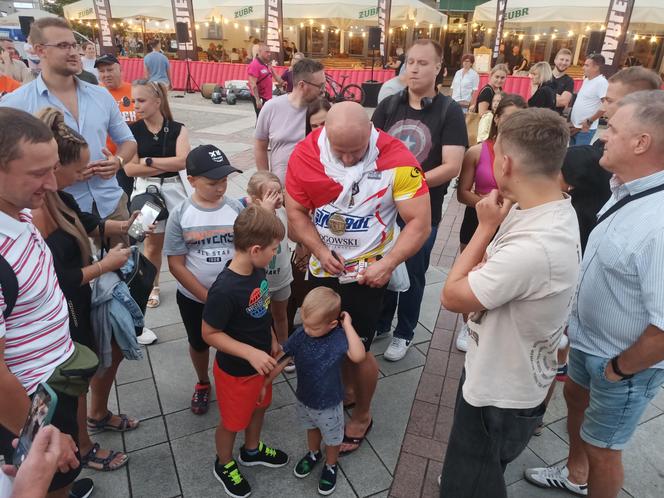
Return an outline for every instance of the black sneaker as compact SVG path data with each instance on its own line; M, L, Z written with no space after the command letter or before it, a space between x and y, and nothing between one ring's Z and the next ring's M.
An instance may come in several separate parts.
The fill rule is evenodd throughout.
M225 465L221 465L217 456L213 469L213 473L216 478L223 485L226 494L234 498L247 498L251 493L251 488L249 484L244 478L240 472L235 460L232 460Z
M69 498L88 498L92 493L94 489L94 483L92 479L88 478L82 478L74 482L69 493Z
M304 478L308 476L316 465L321 461L322 455L320 451L319 451L314 454L310 451L303 457L302 457L295 467L294 470L294 475L299 478Z
M319 494L326 496L331 494L335 490L336 486L337 472L337 465L330 465L326 464L323 469L319 482L318 490Z
M261 465L274 468L282 467L288 463L289 459L288 455L284 452L280 450L271 448L267 446L261 441L259 443L257 455L251 455L247 453L244 446L241 447L238 462L245 466L252 466Z

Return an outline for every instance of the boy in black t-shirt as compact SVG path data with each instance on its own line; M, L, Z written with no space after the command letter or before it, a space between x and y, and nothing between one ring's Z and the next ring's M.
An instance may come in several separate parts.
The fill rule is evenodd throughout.
M280 467L288 463L288 456L282 451L268 447L259 439L265 412L272 399L271 385L259 402L259 397L264 384L264 377L274 369L277 363L274 357L281 349L271 328L268 286L264 269L276 254L278 246L285 235L284 226L276 215L256 206L250 206L238 215L233 226L235 254L229 264L219 275L209 291L203 314L202 332L204 340L218 351L213 371L221 420L215 435L217 456L214 467L214 475L222 484L227 494L233 497L246 497L251 493L251 487L241 474L232 454L236 433L245 430L245 444L240 450L238 462L246 466L264 465L270 467Z
M362 438L352 438L344 436L344 417L343 408L344 388L341 376L341 365L346 357L357 364L365 359L365 347L354 328L349 313L343 312L340 316L341 298L334 290L326 287L318 287L309 292L303 302L301 309L303 324L284 344L284 354L279 360L278 365L265 380L265 391L270 388L273 381L288 363L285 359L294 358L297 365L297 417L307 431L308 452L298 463L294 469L295 477L305 478L322 459L321 442L326 444L326 462L319 481L318 492L323 495L330 495L336 487L337 462L342 442L360 445Z

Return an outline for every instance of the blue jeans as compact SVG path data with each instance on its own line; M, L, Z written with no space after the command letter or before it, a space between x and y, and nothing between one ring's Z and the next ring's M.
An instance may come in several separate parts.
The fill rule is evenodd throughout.
M664 370L651 368L639 372L629 379L613 382L606 379L604 373L610 359L588 354L577 349L571 348L568 361L568 375L570 380L589 391L590 397L589 405L584 414L584 419L581 429L581 438L592 446L622 451L632 437L645 410L664 382Z
M425 286L425 275L430 263L430 257L437 233L438 227L432 226L430 236L418 252L406 261L406 265L410 282L410 287L408 291L400 293L386 290L377 330L379 334L389 332L395 311L398 307L397 315L398 319L397 325L394 331L394 336L409 341L414 337L414 330L417 325Z
M570 146L590 145L591 141L595 134L597 130L590 130L586 132L581 131L576 134L570 138Z

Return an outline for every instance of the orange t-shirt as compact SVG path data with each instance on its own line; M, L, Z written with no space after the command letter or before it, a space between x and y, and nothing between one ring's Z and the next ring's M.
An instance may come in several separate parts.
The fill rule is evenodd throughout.
M131 94L132 85L129 83L123 82L121 86L115 89L106 88L116 101L126 123L130 124L136 121L136 114ZM107 139L107 147L114 155L118 147L112 142L109 136Z
M9 93L17 89L21 86L20 82L15 80L10 77L4 75L0 75L0 95L5 95L3 94Z

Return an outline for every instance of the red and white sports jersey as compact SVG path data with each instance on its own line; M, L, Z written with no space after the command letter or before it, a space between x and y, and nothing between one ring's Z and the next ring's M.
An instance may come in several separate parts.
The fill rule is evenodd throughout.
M379 152L375 167L365 172L353 191L353 201L351 206L341 207L334 204L343 187L327 175L321 162L318 141L320 130L316 130L296 146L288 165L286 181L287 192L297 202L314 211L313 222L325 245L345 259L347 273L357 272L357 263L362 260L372 261L388 252L394 243L394 229L397 213L396 202L428 194L428 188L417 160L400 141L383 132L379 132L377 144ZM312 255L310 262L310 271L315 277L331 276L322 269L319 261Z
M19 287L17 300L12 312L6 322L0 312L0 337L5 339L4 361L11 372L20 382L29 394L33 393L39 383L47 380L52 374L55 368L69 358L75 349L70 336L68 310L67 303L58 283L50 250L34 225L29 211L25 210L19 214L20 221L0 212L0 252L15 272ZM0 288L0 310L5 310L5 301Z

